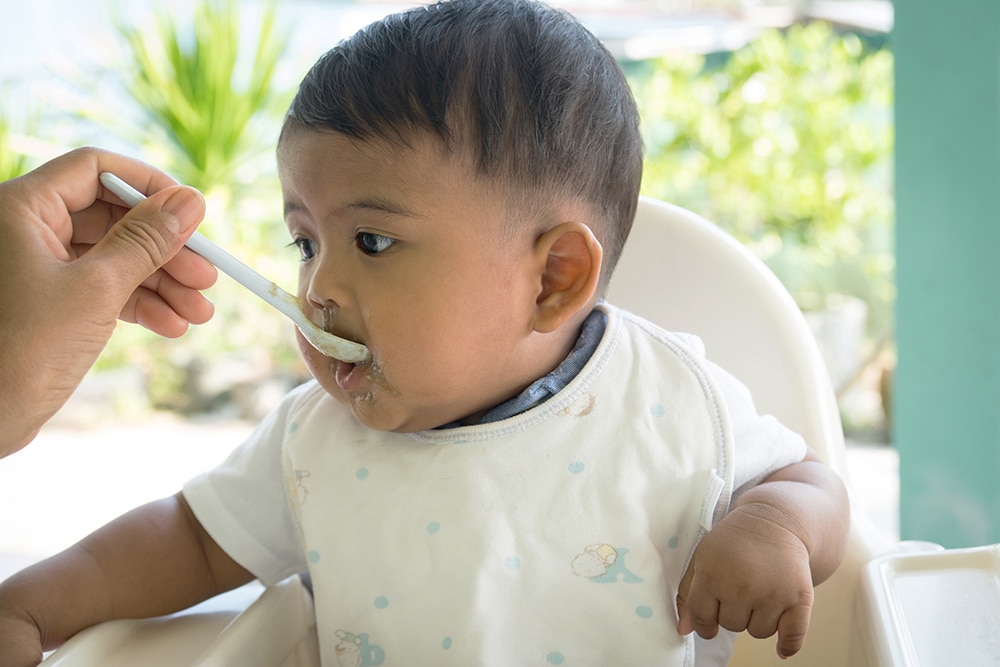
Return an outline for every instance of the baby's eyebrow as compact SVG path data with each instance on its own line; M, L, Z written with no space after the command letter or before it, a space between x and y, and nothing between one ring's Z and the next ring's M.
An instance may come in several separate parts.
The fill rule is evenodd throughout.
M302 213L307 211L306 207L299 202L291 201L285 201L283 205L283 215L286 220L291 213Z
M413 211L386 198L375 196L360 199L350 204L345 208L359 210L367 210L388 213L396 216L419 219L426 219L428 216ZM293 213L308 213L307 206L297 201L286 201L283 206L283 213L286 220Z
M356 209L365 209L383 212L402 217L417 218L426 218L427 216L415 212L389 199L377 196L363 198L349 205L349 208Z

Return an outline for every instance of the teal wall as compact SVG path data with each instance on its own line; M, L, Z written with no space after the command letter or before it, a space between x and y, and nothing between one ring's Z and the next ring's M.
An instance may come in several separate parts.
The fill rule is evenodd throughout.
M901 534L904 539L926 539L954 548L1000 542L1000 0L895 0L895 27L891 39L896 65L897 313L898 365L895 381L893 437L900 454Z

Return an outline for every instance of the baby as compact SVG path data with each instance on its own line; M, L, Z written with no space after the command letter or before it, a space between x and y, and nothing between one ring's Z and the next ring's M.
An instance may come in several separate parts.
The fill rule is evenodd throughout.
M323 56L306 76L286 118L277 151L286 222L301 256L299 295L313 320L371 349L372 361L356 365L325 357L302 340L299 347L315 379L293 391L222 466L188 483L181 494L132 511L70 549L0 584L0 664L21 667L88 625L114 618L158 615L181 609L256 578L268 583L308 571L313 587L323 664L374 656L384 665L726 664L735 630L777 639L780 656L802 648L816 584L831 575L843 555L849 518L845 491L838 477L814 458L800 438L755 409L744 387L705 358L698 340L666 332L601 300L635 215L642 164L637 112L622 72L597 39L566 14L530 0L453 0L391 16L361 31Z

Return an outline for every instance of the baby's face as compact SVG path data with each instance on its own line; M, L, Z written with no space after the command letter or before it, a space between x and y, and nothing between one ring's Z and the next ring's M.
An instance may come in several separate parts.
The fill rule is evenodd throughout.
M405 432L426 429L473 416L518 393L538 375L537 359L532 359L534 303L541 288L540 268L532 233L521 233L513 242L501 232L507 220L499 201L454 158L448 158L430 138L404 150L379 142L357 142L339 134L297 128L285 134L277 154L288 229L302 253L299 289L307 315L337 335L366 344L374 361L357 366L324 357L300 337L300 348L312 374L329 393L349 407L360 422L374 429Z

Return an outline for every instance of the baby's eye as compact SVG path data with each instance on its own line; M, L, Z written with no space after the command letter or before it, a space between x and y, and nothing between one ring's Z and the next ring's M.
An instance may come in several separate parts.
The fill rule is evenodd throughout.
M299 250L301 255L301 261L305 262L313 258L316 254L316 246L315 242L307 238L302 237L294 240L293 243Z
M358 248L363 252L369 255L376 255L386 250L396 242L392 238L369 232L358 232L355 237L355 242Z

